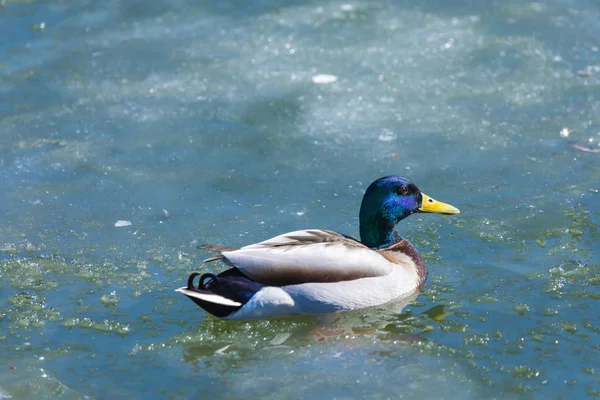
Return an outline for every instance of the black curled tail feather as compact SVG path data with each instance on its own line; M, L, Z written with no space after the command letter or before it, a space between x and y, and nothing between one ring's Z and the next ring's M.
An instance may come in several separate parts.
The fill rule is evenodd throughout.
M204 287L206 286L206 279L211 279L215 281L216 282L218 278L217 277L217 276L211 273L206 273L201 275L200 273L194 272L189 277L187 286L188 290L200 290ZM194 280L197 276L201 276L200 277L199 283L197 287L194 287L194 283L193 285Z
M252 297L256 293L265 286L248 278L235 268L232 268L217 275L210 273L202 274L195 272L189 276L188 281L187 290L193 292L203 295L197 297L192 294L186 294L192 301L208 312L220 318L226 317L242 308ZM199 278L197 287L193 284L198 275Z

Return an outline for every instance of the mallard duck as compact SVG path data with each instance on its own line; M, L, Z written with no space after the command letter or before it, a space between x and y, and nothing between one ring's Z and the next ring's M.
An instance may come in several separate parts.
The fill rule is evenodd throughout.
M380 305L413 292L426 280L427 272L424 262L416 248L408 241L400 237L396 228L398 222L416 212L448 214L458 214L459 210L453 206L437 201L421 192L410 180L397 176L387 176L376 180L368 187L363 197L359 215L360 241L349 236L328 230L314 229L295 231L237 249L203 244L197 247L221 253L217 256L206 259L204 263L221 260L232 268L217 275L210 273L189 275L187 285L176 290L210 313L223 319L243 319L266 318L306 314L330 313ZM193 283L198 276L198 284Z

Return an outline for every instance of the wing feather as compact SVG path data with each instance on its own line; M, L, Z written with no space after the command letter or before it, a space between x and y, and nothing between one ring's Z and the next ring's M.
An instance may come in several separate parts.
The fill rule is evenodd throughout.
M222 253L226 259L248 277L263 284L279 286L312 282L337 282L386 275L392 270L393 264L379 253L365 246L354 239L332 231L320 230L305 230L287 233L259 243L247 246L237 250L226 251Z

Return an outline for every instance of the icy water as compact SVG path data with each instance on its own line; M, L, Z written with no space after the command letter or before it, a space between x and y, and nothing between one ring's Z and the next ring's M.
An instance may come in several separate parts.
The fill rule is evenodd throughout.
M600 233L600 5L589 0L519 1L160 1L4 1L0 5L0 398L24 399L133 398L206 399L214 398L465 399L494 398L600 398ZM369 182L389 173L411 177L426 194L461 208L459 216L415 215L401 223L401 233L418 247L429 265L429 281L415 300L345 314L248 322L226 322L210 317L173 290L185 284L189 272L210 270L199 262L209 254L194 247L201 242L237 247L295 229L326 228L358 236L358 205ZM211 264L214 273L225 267Z

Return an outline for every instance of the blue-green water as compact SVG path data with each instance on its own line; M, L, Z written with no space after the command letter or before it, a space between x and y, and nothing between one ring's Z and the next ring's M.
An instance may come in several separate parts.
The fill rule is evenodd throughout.
M0 356L0 398L416 398L600 398L600 233L600 5L587 0L521 1L274 2L180 1L42 2L0 1ZM363 191L372 180L391 173L411 177L425 193L462 209L458 217L416 215L403 222L401 231L425 256L431 276L415 301L338 315L249 322L223 322L208 316L175 291L208 254L194 248L200 242L240 247L294 229L327 228L357 236L358 211ZM114 227L118 220L131 221L131 226Z

